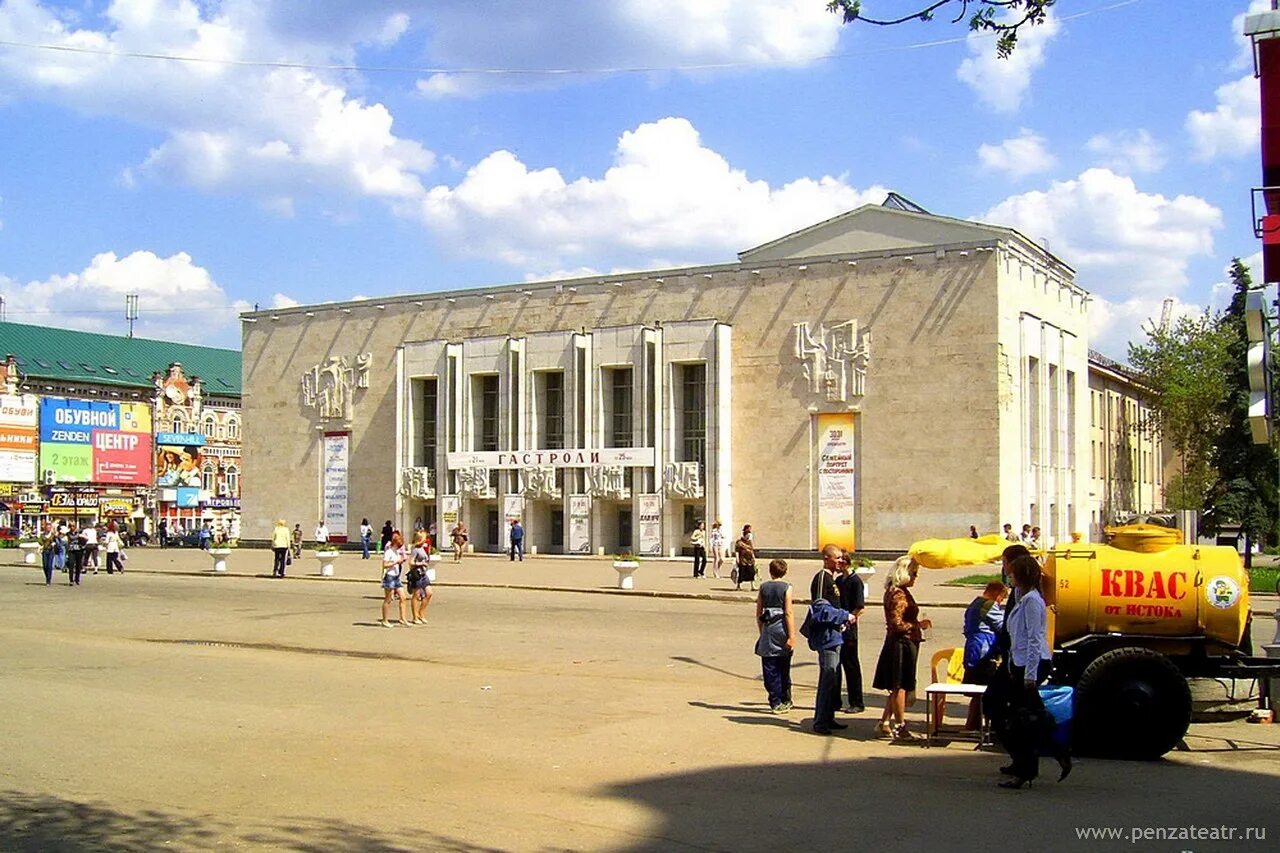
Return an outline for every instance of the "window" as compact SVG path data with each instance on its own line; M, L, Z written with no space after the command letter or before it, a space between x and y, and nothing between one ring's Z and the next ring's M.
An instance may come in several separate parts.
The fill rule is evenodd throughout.
M214 438L216 435L217 425L216 420L213 415L207 415L203 418L202 425L202 432L206 438Z
M679 410L677 414L677 426L679 438L678 457L680 461L698 462L700 482L705 482L706 432L706 364L678 364L677 371Z
M215 489L216 477L216 468L212 462L208 462L203 466L201 474L201 488L212 493Z
M114 368L106 365L102 365L102 369L108 374L113 375L117 375L118 371Z
M415 461L420 465L435 470L438 450L438 381L435 377L419 381L422 393L421 402L421 419L420 423L421 435L421 458Z
M84 371L91 373L95 373L97 372L96 368L89 364L81 361L80 366Z
M633 371L628 367L606 369L607 382L606 389L608 408L606 423L608 447L633 447L632 377Z
M475 450L484 451L499 451L499 377L495 375L482 375L473 377L473 398L475 409L476 430L474 434Z
M126 374L132 377L141 378L140 374L139 374L129 367L124 367L123 369Z
M238 478L239 474L237 466L233 465L228 465L225 471L224 481L225 483L225 495L229 497L239 497L239 487Z
M240 427L238 418L233 415L228 417L226 424L226 438L237 441L240 437Z
M184 426L181 416L175 415L172 420L172 432L179 433L184 431Z
M36 364L43 368L47 369L51 369L52 365L48 362L38 358L34 359Z
M541 416L539 447L545 449L564 449L564 373L560 371L548 371L537 374L541 386Z
M73 369L71 364L63 360L59 360L56 362L58 366L67 371L72 371Z
M1028 448L1031 465L1038 465L1042 462L1040 458L1041 446L1040 436L1041 426L1041 401L1040 370L1039 359L1028 356L1027 365Z

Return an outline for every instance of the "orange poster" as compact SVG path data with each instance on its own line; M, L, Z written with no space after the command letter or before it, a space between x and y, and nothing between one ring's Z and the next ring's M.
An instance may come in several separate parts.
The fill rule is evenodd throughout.
M820 414L816 416L818 465L817 470L818 514L817 544L819 548L832 544L851 551L855 548L856 481L855 456L856 413Z

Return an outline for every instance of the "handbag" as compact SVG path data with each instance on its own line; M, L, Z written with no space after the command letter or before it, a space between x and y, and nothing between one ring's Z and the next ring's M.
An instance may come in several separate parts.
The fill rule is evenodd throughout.
M435 583L436 579L436 570L433 568L427 568L425 571L425 576L430 583Z
M798 630L801 635L807 639L811 636L813 628L812 613L811 607L806 613L804 620Z

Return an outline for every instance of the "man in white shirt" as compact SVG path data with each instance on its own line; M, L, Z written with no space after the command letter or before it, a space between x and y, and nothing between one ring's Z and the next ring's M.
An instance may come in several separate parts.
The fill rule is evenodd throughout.
M98 536L96 526L91 522L86 522L81 532L84 543L84 568L91 568L94 574L98 573L97 555L98 551Z
M317 525L315 532L315 540L318 548L327 544L329 539L329 530L322 519Z

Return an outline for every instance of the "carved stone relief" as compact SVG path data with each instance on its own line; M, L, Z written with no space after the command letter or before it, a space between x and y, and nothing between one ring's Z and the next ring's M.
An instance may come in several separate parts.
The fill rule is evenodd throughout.
M521 491L525 498L531 500L559 500L562 496L562 491L557 487L556 478L556 468L552 466L531 466L521 469L520 478Z
M459 468L456 473L458 490L458 495L463 498L478 499L487 499L495 497L495 493L490 484L489 469L485 467Z
M665 464L663 477L664 487L668 497L679 499L696 499L703 497L703 489L700 480L699 464L695 462L677 462Z
M354 393L358 389L369 388L369 371L372 359L371 352L355 356L351 361L346 356L331 357L321 364L317 364L304 374L301 381L303 406L314 409L321 420L351 420L353 416Z
M846 402L865 393L864 389L867 366L869 362L871 335L870 330L859 331L857 319L828 327L821 323L812 332L808 322L795 323L795 357L801 361L803 372L812 393L820 395L828 402Z
M598 465L587 469L587 494L596 498L623 500L630 498L630 489L625 486L624 467L617 465Z
M435 487L432 469L425 467L411 467L402 470L400 494L415 499L426 500L435 498Z

